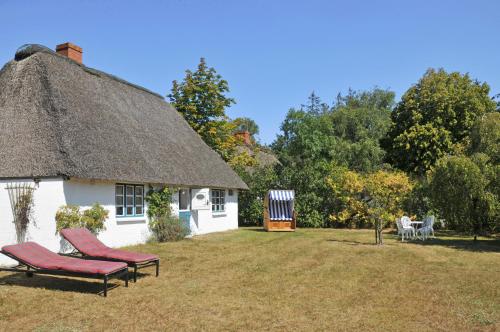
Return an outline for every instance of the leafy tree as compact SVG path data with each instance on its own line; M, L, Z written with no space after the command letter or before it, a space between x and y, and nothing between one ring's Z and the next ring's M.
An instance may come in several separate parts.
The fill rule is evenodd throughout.
M346 97L339 97L337 104L328 110L317 105L324 105L316 95L312 95L308 103L299 109L290 109L281 127L282 133L271 146L282 164L278 169L278 177L282 188L290 188L296 191L296 205L299 226L320 227L329 226L332 222L328 217L335 212L336 206L326 179L330 173L333 164L362 172L372 171L381 167L384 154L378 143L381 137L385 136L390 124L390 106L395 94L388 91L376 89L368 92L352 92Z
M390 106L392 103L388 100L393 100L394 96L393 92L387 91L383 91L376 89L372 93L366 92L356 93L352 92L347 98L345 103L336 105L331 115L332 127L333 125L332 133L335 138L331 151L332 157L338 164L343 163L351 169L359 171L371 171L380 167L385 156L385 151L380 147L379 140L385 136L390 126Z
M273 148L284 164L299 163L312 160L334 161L338 164L348 166L363 171L368 171L380 166L385 152L379 146L378 141L385 136L390 124L390 104L389 100L394 98L394 93L377 89L372 92L351 92L345 100L338 102L330 111L312 112L308 109L290 109L281 127L282 133L273 144ZM380 105L385 105L381 108L376 108ZM315 104L322 104L319 100Z
M278 168L278 188L294 189L296 193L295 206L297 214L297 223L299 227L325 227L329 225L328 217L333 211L332 197L329 195L330 191L325 179L331 168L331 164L324 161L309 161L302 164L300 168L282 166Z
M202 137L205 142L222 156L226 161L231 158L237 142L233 135L234 125L228 119L225 112L226 109L236 102L233 99L226 96L229 91L228 83L218 74L214 68L207 66L204 58L201 58L197 70L194 72L187 70L183 82L173 81L171 92L168 96L171 103L176 109L187 121L196 132Z
M500 163L500 113L496 112L492 113L488 113L478 119L472 129L470 137L471 142L469 150L469 153L485 153L491 160L491 162L496 164Z
M429 185L427 177L422 177L414 179L414 185L412 190L409 194L404 201L403 206L403 210L409 214L407 215L415 215L418 219L422 220L425 216L432 215L436 216L438 215L437 211L433 208L432 203L430 199L430 194Z
M452 150L453 144L451 138L450 132L441 127L434 127L432 123L428 123L423 125L417 124L411 127L395 138L391 147L399 152L398 160L394 162L396 166L403 167L418 174L423 174L434 165L437 160L444 156Z
M253 225L263 225L263 200L268 191L269 190L276 187L277 181L276 173L273 167L257 167L253 172L243 169L239 169L238 173L243 180L249 185L249 190L240 192L238 199L239 204L238 208L240 225L246 226Z
M498 112L500 112L500 93L498 94L496 94L493 98L494 101L496 101L497 109Z
M338 108L343 107L352 109L361 108L370 108L390 110L394 107L395 101L395 93L391 91L376 87L369 91L358 91L349 89L346 97L339 93L337 96L335 107Z
M382 228L390 223L394 223L395 219L403 214L402 206L408 194L412 191L413 184L405 173L401 172L391 172L380 170L370 174L365 177L365 190L367 197L367 203L369 207L368 212L375 226L376 240L376 244L383 244L382 235Z
M490 179L473 160L463 156L452 156L443 158L437 162L436 166L431 174L430 183L430 188L431 198L434 206L439 210L441 215L445 218L447 225L458 230L468 232L475 236L489 233L493 231L498 224L499 214L499 197L495 190L495 183L498 183L498 168L494 167ZM485 168L486 163L482 163Z
M422 174L427 170L442 156L460 150L467 145L467 139L474 122L484 114L495 110L496 106L494 101L488 96L490 89L488 84L471 79L468 74L463 75L457 72L448 73L441 69L437 70L429 69L416 85L407 90L391 115L392 121L392 126L382 144L388 152L388 160L396 166L404 170ZM425 130L430 130L432 134L426 134Z
M235 125L235 131L238 132L244 131L248 131L252 137L254 137L259 134L259 128L256 122L253 120L247 117L240 117L235 119L231 122Z
M362 175L345 167L338 167L332 167L332 171L326 181L330 187L332 196L335 197L335 212L328 216L335 226L352 227L365 227L371 225L368 215L368 207L364 199L364 180Z
M306 112L317 115L328 112L330 108L329 108L328 104L321 101L320 97L316 95L314 91L313 91L308 98L308 102L305 104L301 104L301 109L305 111Z
M403 172L383 170L379 170L371 173L361 174L343 167L333 167L327 181L331 189L331 194L336 200L336 206L335 213L330 215L330 219L336 225L348 227L359 227L376 226L377 233L377 239L381 241L380 233L383 227L390 225L399 216L403 215L403 205L406 198L413 188L413 183Z

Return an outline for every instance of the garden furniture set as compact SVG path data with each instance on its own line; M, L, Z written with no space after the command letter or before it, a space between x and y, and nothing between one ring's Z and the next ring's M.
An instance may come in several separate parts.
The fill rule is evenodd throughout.
M434 238L434 231L433 227L435 220L435 216L429 216L425 217L423 221L412 221L408 216L404 216L397 219L396 222L399 237L400 235L403 242L405 239L419 239L426 240L431 234Z

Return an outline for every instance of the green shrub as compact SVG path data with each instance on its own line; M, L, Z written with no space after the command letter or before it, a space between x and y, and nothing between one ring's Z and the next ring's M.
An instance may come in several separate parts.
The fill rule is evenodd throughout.
M60 207L56 213L55 219L56 221L56 235L63 229L68 228L77 228L82 227L87 229L91 232L96 235L105 229L105 222L109 215L109 211L105 209L99 204L95 203L91 208L82 212L79 206L71 205L67 205Z
M148 211L149 227L152 234L150 240L156 242L178 241L190 234L190 229L177 217L172 215L171 205L172 201L172 192L169 188L165 187L159 190L150 190L144 199L148 204Z
M163 242L178 241L184 239L190 232L189 228L177 217L169 215L170 216L164 215L165 216L156 217L149 221L149 225L152 235L149 241L159 242Z
M148 204L148 208L147 213L148 217L150 220L155 218L172 214L171 208L172 198L172 192L167 186L159 190L155 190L151 189L146 195L145 200Z
M446 227L475 235L487 235L495 233L499 223L500 207L497 190L495 174L493 166L483 165L478 165L470 158L463 156L453 156L440 159L437 163L435 168L430 175L430 195L433 204L445 220Z

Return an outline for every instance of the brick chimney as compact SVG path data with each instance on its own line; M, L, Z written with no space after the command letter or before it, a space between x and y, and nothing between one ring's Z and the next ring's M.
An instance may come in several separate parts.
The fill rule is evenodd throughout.
M248 145L248 146L252 144L251 140L251 136L249 131L239 131L241 132L236 132L234 135L236 138L242 141L243 141L244 144Z
M82 48L76 45L69 42L62 44L56 46L56 52L61 55L65 56L81 64L82 62L82 52L83 54Z

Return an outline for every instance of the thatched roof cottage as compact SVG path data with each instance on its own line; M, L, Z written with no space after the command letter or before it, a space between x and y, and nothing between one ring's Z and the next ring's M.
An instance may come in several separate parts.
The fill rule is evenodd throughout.
M144 241L148 234L144 196L150 188L165 185L181 189L174 195L174 210L189 223L194 234L237 228L238 190L247 189L246 185L218 154L209 148L176 111L161 96L146 89L82 64L82 49L70 43L58 45L56 52L39 45L25 45L16 52L14 59L6 64L0 71L0 245L15 242L15 231L8 187L15 187L17 183L32 184L34 188L34 219L37 225L30 228L28 237L54 250L58 249L59 241L55 234L55 212L63 204L74 204L86 207L98 202L111 211L106 230L100 236L103 241L115 246L126 245Z

